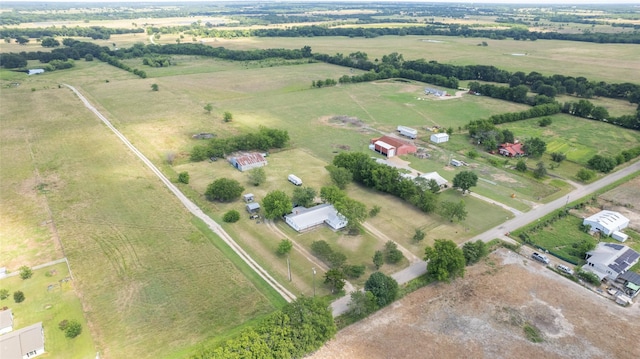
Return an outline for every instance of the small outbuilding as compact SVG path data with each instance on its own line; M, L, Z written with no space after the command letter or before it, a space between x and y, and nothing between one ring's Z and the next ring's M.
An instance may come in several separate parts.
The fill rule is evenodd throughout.
M267 165L267 161L262 154L258 153L248 153L241 155L237 156L233 156L229 158L229 162L236 168L242 172Z
M383 136L383 137L371 139L370 144L370 148L375 151L389 158L399 155L409 154L417 152L417 147L409 143L394 137L388 136Z
M441 143L448 142L449 140L449 135L446 133L434 133L436 134L432 134L430 137L431 142L437 143Z
M606 210L603 210L583 220L583 226L590 225L592 230L600 232L607 236L611 236L614 232L618 231L619 232L629 225L629 219L618 212ZM622 237L619 234L618 237Z
M260 208L260 204L255 202L251 202L246 204L246 209L248 213L253 214L259 212Z
M40 68L38 69L29 69L28 71L28 75L32 75L44 73L45 71L46 70Z
M246 194L244 194L243 197L244 202L247 203L254 202L254 194L250 193Z
M426 173L419 176L420 177L426 179L427 181L432 179L436 181L436 182L441 188L446 186L448 182L447 180L438 174L438 172L429 172L431 173Z

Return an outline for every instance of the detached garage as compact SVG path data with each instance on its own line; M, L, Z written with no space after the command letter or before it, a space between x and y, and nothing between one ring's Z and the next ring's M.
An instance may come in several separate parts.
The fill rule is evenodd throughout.
M379 138L375 138L370 141L370 149L371 149L390 158L396 156L413 153L417 153L417 147L409 143L393 137L389 136L384 136Z
M430 137L431 142L437 143L441 143L448 142L449 140L449 135L446 133L434 133L436 134L432 134Z

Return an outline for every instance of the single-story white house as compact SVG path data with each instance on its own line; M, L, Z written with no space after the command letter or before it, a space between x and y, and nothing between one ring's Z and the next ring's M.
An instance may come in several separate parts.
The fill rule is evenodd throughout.
M440 187L444 187L448 182L446 179L441 176L436 172L429 172L431 173L426 173L419 176L419 177L424 178L428 181L432 179L436 181L436 182Z
M586 262L582 269L596 274L601 280L605 278L615 281L617 277L628 270L640 260L640 254L629 247L620 244L600 242L595 249L586 253Z
M237 156L233 156L229 158L229 162L236 168L242 172L267 165L267 161L262 154L258 153L248 153L241 155Z
M431 142L438 143L443 143L449 141L449 135L446 133L434 133L436 134L432 134L430 137Z
M298 232L304 231L323 224L326 224L334 230L338 230L344 228L348 222L346 218L336 211L333 205L326 203L309 208L301 207L297 207L293 209L292 213L285 216L285 222Z
M35 324L0 336L0 358L5 359L20 359L33 358L45 353L44 344L44 335L42 322L40 322Z
M6 310L4 310L0 311L0 335L13 331L13 317L11 308Z
M625 217L618 212L606 210L603 210L583 220L583 225L590 225L592 230L597 230L606 235L610 236L613 232L620 231L625 228L629 225L629 219Z

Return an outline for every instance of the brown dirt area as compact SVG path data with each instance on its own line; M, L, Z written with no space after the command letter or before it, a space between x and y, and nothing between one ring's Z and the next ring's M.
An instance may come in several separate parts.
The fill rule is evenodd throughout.
M342 330L311 358L315 359L332 358L628 358L640 358L640 347L636 344L640 333L640 304L625 308L511 251L500 249L483 262L470 268L464 277L449 284L441 283L422 288L369 317ZM526 339L523 328L526 322L538 328L545 340L541 343L534 343Z

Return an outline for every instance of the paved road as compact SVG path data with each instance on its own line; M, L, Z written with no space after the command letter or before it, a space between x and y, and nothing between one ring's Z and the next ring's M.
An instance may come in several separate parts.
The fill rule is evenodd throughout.
M586 185L580 185L566 196L543 205L541 205L526 213L512 211L516 216L512 219L507 221L502 224L472 238L468 241L482 240L486 242L498 238L511 242L516 242L512 239L505 236L505 233L510 232L526 225L564 206L569 202L582 198L624 177L640 170L640 161L634 163L627 167L590 184ZM393 278L397 280L399 284L403 284L426 273L426 262L421 260L413 263L408 267L392 275ZM334 301L331 305L334 318L344 313L348 310L348 304L350 300L350 293Z
M180 201L192 214L199 218L231 248L243 261L288 302L295 300L296 296L289 291L272 277L269 273L250 257L216 222L207 215L194 203L190 200L149 160L135 147L128 141L126 137L115 128L106 117L101 114L79 91L72 86L63 84L74 92L89 110L90 110L130 149L162 182Z

